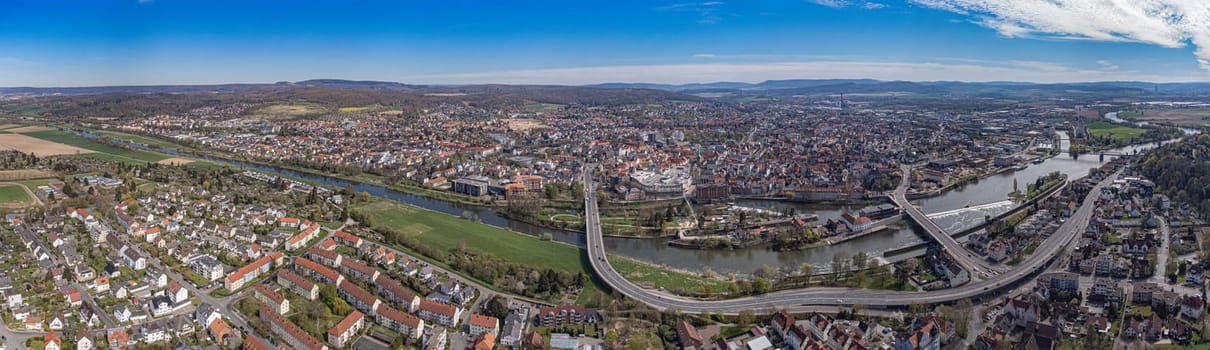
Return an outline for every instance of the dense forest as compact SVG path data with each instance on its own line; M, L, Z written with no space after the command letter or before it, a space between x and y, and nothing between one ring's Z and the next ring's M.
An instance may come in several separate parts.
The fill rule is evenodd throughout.
M1187 203L1193 206L1204 220L1210 212L1210 134L1204 133L1201 135L1161 147L1145 156L1141 163L1140 169L1145 176L1155 182L1158 190L1170 197L1174 204Z

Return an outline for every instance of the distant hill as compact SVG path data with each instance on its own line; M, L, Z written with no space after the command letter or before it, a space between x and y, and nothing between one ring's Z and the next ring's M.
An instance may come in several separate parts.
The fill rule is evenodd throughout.
M373 81L355 81L335 79L314 79L292 83L297 86L318 87L324 87L342 89L386 90L391 91L414 91L423 89L426 86L418 85L412 85L395 82Z
M795 95L849 93L877 93L900 92L928 94L980 94L1035 91L1040 92L1077 92L1100 93L1118 92L1137 93L1147 92L1170 93L1185 93L1210 92L1210 83L1154 83L1125 81L1045 84L1012 81L978 82L937 81L925 82L903 81L886 81L870 79L794 79L792 80L770 80L758 83L727 82L682 84L612 83L596 84L587 86L603 88L638 88L657 89L682 93L719 92L771 95Z
M330 113L342 107L379 105L410 111L428 109L449 103L464 103L489 109L522 107L535 103L558 105L593 105L598 106L664 103L672 101L704 101L704 98L664 90L629 88L610 89L574 86L503 85L428 86L383 82L321 79L294 83L175 86L135 86L48 88L0 88L0 95L24 95L29 97L6 101L0 100L0 116L7 111L17 111L22 115L106 117L136 116L186 112L201 107L244 103L254 106L248 113L270 104L304 102L319 106Z
M154 85L120 86L72 87L0 87L0 95L50 95L54 94L65 95L84 95L118 93L132 93L136 94L147 93L189 93L212 92L236 92L266 90L280 88L283 84L218 84L214 85Z

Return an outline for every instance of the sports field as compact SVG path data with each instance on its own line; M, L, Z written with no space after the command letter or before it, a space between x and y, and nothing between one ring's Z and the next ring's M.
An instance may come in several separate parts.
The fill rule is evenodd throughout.
M32 198L28 194L22 186L14 184L7 184L5 185L0 185L0 206L8 207L17 206L21 206L32 202Z

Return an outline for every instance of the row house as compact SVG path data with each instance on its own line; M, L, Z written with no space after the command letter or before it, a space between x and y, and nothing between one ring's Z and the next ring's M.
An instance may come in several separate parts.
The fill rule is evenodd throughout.
M225 281L225 288L230 291L235 291L244 286L244 284L253 280L272 269L275 264L280 264L284 257L281 252L273 252L238 269L227 277Z
M318 280L324 283L329 283L339 285L344 282L344 276L334 270L306 258L300 257L295 259L294 265L299 274L314 279Z
M292 251L302 248L308 242L318 237L321 230L319 225L312 225L312 226L301 231L288 239L285 244L284 249Z
M341 255L332 250L328 250L317 247L312 247L306 251L304 255L305 257L334 268L340 266L343 258Z
M383 305L378 308L377 313L377 322L386 328L394 331L411 339L420 339L423 334L424 326L424 321L414 315Z
M363 240L359 237L350 233L343 231L338 230L332 235L336 242L342 244L356 248L360 248L363 244Z
M379 276L380 272L375 268L355 259L346 257L340 259L339 270L343 273L351 276L357 279L368 282L373 281Z
M539 308L537 317L539 318L542 326L547 327L565 325L592 324L598 321L595 315L590 315L585 307L581 305L559 305L561 306L545 307Z
M455 306L428 300L421 300L418 307L418 316L421 318L435 322L435 323L451 327L456 326L463 310Z
M382 273L374 280L373 284L375 289L378 294L383 296L389 301L405 307L407 312L415 312L419 305L420 301L420 297L397 281Z
M372 316L375 314L375 311L382 302L367 291L353 283L346 280L337 285L338 294L356 308Z
M253 286L255 297L272 308L277 312L281 314L285 314L289 312L290 308L289 301L279 293L262 284L257 284Z
M270 325L271 330L281 336L280 340L295 349L304 350L328 350L327 346L306 332L286 318L273 310L267 305L262 304L260 311L260 318Z
M361 312L354 310L340 321L327 332L327 337L328 343L337 348L343 348L346 343L359 331L365 326L365 315Z
M308 300L315 301L318 297L318 286L309 280L289 270L284 269L277 271L276 282L284 288L297 294Z

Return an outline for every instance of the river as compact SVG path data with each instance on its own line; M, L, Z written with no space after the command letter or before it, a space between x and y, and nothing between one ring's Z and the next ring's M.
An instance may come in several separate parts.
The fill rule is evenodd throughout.
M667 245L667 238L629 238L605 237L606 249L611 253L684 270L699 271L709 270L722 274L748 275L764 265L798 268L804 261L813 264L819 272L827 271L834 256L841 253L850 255L860 251L879 258L887 251L924 242L921 232L915 232L914 225L898 224L888 230L833 245L798 251L776 252L763 247L719 251L676 248ZM1003 204L1012 188L1014 178L1022 189L1040 176L1056 171L1067 174L1071 178L1083 177L1092 168L1102 164L1098 155L1085 155L1074 159L1066 154L1071 142L1065 132L1060 132L1062 154L1019 171L995 175L947 192L939 196L916 201L928 213L949 212L935 217L935 221L948 229L961 229L978 223L986 215L996 215L1012 208ZM583 233L541 227L499 216L491 208L449 202L397 191L380 186L253 163L127 143L133 146L195 157L275 174L303 179L339 188L351 183L356 191L458 216L472 212L484 223L535 236L549 233L554 240L583 247L585 242ZM817 214L820 220L837 219L846 211L857 211L860 207L830 206L772 201L740 200L736 204L748 207L775 210L794 208L799 212ZM1148 144L1107 151L1115 153L1130 153L1155 146ZM883 259L889 261L896 261L920 254L919 249ZM971 210L961 210L969 205Z

